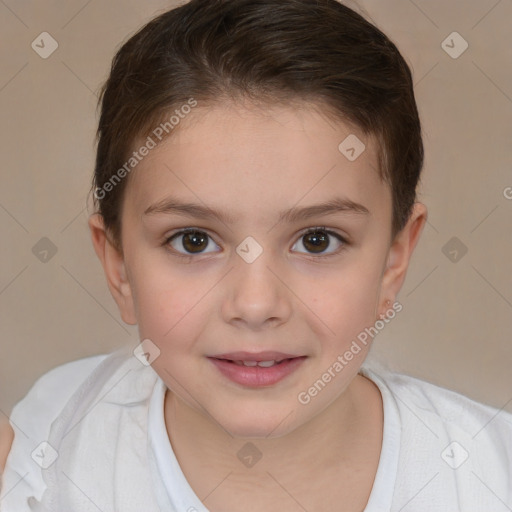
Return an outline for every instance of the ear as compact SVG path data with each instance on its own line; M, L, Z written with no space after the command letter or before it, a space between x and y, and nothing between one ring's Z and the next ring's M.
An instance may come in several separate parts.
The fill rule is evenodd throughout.
M97 213L91 215L88 222L95 251L102 264L110 291L118 306L122 318L127 324L134 325L137 323L133 297L131 287L127 277L124 259L123 255L114 246L111 242L105 229L102 216Z
M422 232L427 219L427 207L421 203L415 203L409 219L406 225L395 237L390 246L382 279L378 308L382 315L389 307L389 301L393 304L403 284L412 254Z

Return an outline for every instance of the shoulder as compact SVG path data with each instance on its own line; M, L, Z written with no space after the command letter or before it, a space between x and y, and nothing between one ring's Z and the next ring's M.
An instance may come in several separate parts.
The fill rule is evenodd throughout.
M440 496L453 507L463 497L468 506L464 510L484 510L491 505L499 507L499 503L495 503L496 496L510 497L512 477L512 414L503 409L482 403L460 393L412 376L386 370L370 371L369 376L378 386L387 402L389 416L387 421L385 413L385 426L399 442L399 456L396 491L401 499L407 500L416 493L419 482L430 482L427 490L414 500L419 510L436 509L435 503ZM494 494L489 492L489 488L493 489Z
M13 510L27 510L26 495L41 495L45 487L40 470L36 464L32 454L40 444L48 439L52 423L59 415L74 393L93 371L107 358L110 354L101 354L76 360L59 365L46 372L36 380L24 397L15 405L9 418L15 434L11 449L7 458L0 491L0 499L3 506L11 506Z
M11 417L19 416L20 409L25 408L29 403L31 409L39 411L44 415L50 417L59 412L77 388L102 361L107 358L109 354L102 354L91 356L68 362L57 366L46 372L36 380L27 393L14 407Z
M499 436L505 434L512 450L512 414L505 409L506 404L501 408L480 402L461 393L433 383L429 381L403 373L396 372L380 361L372 360L361 366L361 373L372 380L392 401L403 420L410 415L416 416L420 420L430 420L437 423L452 427L476 438L478 433L482 429Z
M21 436L34 438L47 437L51 423L59 414L78 387L109 354L101 354L76 360L59 365L46 372L36 380L24 397L14 406L10 418L18 438Z
M452 427L465 433L475 439L482 434L504 441L509 447L512 454L512 414L503 409L479 402L463 394L412 376L398 373L393 373L383 378L394 396L398 399L398 405L400 409L410 408L414 412L425 418L429 418L447 427Z
M394 420L387 425L400 437L400 464L402 468L401 481L406 481L414 474L421 474L422 478L430 478L435 474L444 475L432 489L438 485L440 494L446 490L441 485L450 486L467 495L478 492L480 481L492 480L496 493L509 493L512 479L512 414L503 409L479 402L460 393L410 375L385 370L371 373L370 378L374 379L388 402L388 412L394 410ZM486 499L476 494L475 499Z
M51 423L60 412L79 386L89 375L110 354L101 354L76 360L59 365L46 372L36 380L24 397L14 406L10 418L14 428L20 435L40 437L48 434L45 427L49 427Z

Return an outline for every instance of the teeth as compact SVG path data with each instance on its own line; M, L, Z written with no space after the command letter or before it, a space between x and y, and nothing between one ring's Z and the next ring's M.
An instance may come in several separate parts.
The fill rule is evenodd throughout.
M277 363L273 360L269 361L263 361L256 363L261 367L270 367Z
M250 367L260 366L261 367L267 367L265 368L271 367L278 363L274 360L269 360L271 361L233 361L235 364Z

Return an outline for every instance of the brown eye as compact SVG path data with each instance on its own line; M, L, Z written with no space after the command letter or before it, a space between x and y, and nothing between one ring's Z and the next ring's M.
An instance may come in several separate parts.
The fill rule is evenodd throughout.
M311 252L316 253L322 252L328 248L330 242L329 237L326 233L318 231L308 233L303 236L303 244L306 249Z
M299 252L304 252L295 247L297 244L302 245L306 253L330 256L338 252L346 245L348 245L344 238L336 233L324 228L313 228L303 233L292 249L296 250ZM334 239L334 244L332 243Z
M168 239L168 243L178 252L182 254L199 254L207 252L213 252L210 250L206 250L209 246L211 241L214 246L216 245L205 232L197 230L185 230L177 233Z

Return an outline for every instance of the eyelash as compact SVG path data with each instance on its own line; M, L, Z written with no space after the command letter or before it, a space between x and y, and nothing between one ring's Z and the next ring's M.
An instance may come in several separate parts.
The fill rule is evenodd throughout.
M322 226L318 226L316 227L308 228L300 233L297 239L297 241L310 233L323 232L336 238L343 245L335 251L331 253L314 255L314 253L309 253L311 259L317 260L320 259L326 259L333 256L336 256L350 245L346 238L339 234ZM172 254L185 259L188 261L195 259L202 254L209 254L207 253L197 253L197 255L189 254L184 254L169 247L170 242L175 239L188 233L192 233L197 232L206 234L209 238L213 240L205 231L198 228L189 227L181 230L165 238L165 239L161 245L166 247Z

